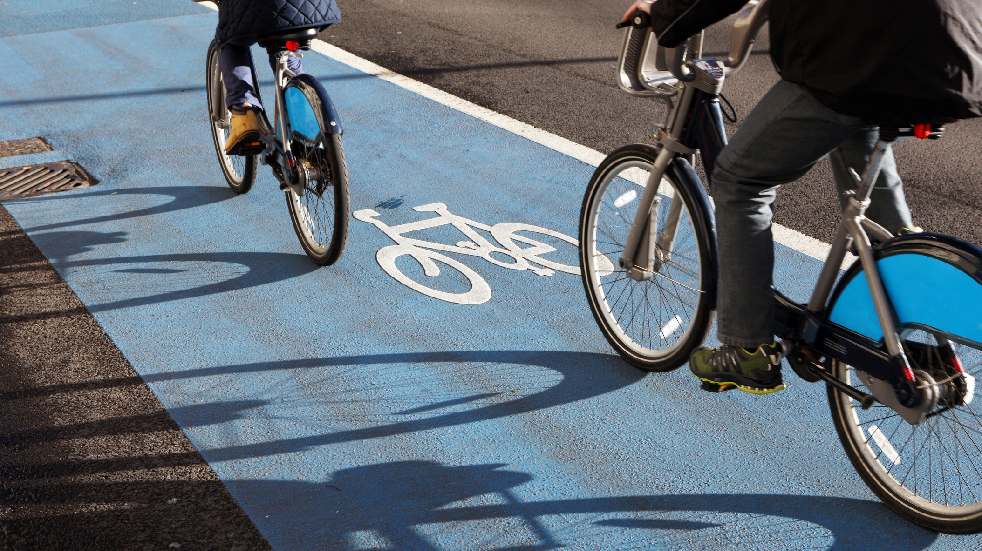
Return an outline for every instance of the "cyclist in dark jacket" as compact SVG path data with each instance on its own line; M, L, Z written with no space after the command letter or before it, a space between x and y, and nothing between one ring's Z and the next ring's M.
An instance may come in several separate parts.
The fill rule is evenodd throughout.
M774 303L771 289L773 265L772 206L778 186L800 178L821 158L828 153L841 200L846 190L856 187L848 169L861 171L877 140L880 125L904 126L917 122L946 122L982 115L982 0L769 0L772 59L782 78L748 115L718 159L711 178L716 209L719 259L718 337L723 346L696 350L690 359L690 369L700 379L760 395L784 389L780 368L780 348L773 340ZM748 0L638 0L627 10L626 21L638 10L649 13L659 44L672 48L707 26L739 10ZM892 152L888 152L876 184L867 215L894 233L917 230L912 224Z
M232 114L230 132L226 147L226 154L244 154L253 153L262 147L259 141L259 121L255 111L263 108L253 87L254 77L250 46L263 37L308 28L325 28L340 21L340 10L334 0L222 0L219 4L219 20L215 38L222 43L219 62L226 90L226 104ZM290 69L297 73L303 72L299 59L291 59Z

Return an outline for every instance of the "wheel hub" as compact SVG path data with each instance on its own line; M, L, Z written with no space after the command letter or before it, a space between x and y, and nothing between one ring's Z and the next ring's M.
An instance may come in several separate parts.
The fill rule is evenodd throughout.
M876 378L863 371L857 370L857 377L869 388L871 393L878 401L894 410L906 421L912 425L917 425L924 421L931 412L937 407L942 394L940 386L930 374L923 370L914 370L915 378L914 382L904 381L896 385Z

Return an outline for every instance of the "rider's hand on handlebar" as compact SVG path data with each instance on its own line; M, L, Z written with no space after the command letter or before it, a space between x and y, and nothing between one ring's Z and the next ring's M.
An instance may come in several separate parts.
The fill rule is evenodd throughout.
M650 16L652 6L656 0L635 0L625 13L617 27L619 28L631 25L632 23L632 19L638 11Z

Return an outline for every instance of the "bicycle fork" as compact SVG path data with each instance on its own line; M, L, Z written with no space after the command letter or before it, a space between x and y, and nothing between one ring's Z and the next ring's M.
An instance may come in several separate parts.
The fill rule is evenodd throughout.
M676 156L692 154L694 150L683 144L680 140L698 89L694 86L687 86L669 112L665 126L658 132L658 141L661 147L650 172L619 262L629 277L637 281L646 281L660 270L662 265L670 260L682 207L682 200L673 193L664 226L659 232L658 223L659 208L664 198L659 193L663 176Z
M663 148L659 153L649 175L619 262L621 267L626 270L628 276L637 281L649 280L666 263L670 261L682 208L682 201L677 197L665 197L659 193L663 176L675 154L667 148ZM671 200L663 227L659 228L659 211L662 201Z

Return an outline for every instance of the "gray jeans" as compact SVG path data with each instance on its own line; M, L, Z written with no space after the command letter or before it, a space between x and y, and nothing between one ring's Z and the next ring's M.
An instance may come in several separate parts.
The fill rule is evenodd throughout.
M841 114L826 107L799 85L780 80L746 118L719 157L712 178L712 192L716 209L719 259L718 338L724 344L750 347L772 342L773 336L774 302L771 288L774 257L772 226L772 207L778 186L799 179L822 157L829 153L839 198L844 201L843 191L856 188L847 168L861 172L878 138L879 130L858 118ZM893 155L891 150L886 156L872 195L868 216L892 232L912 223Z

